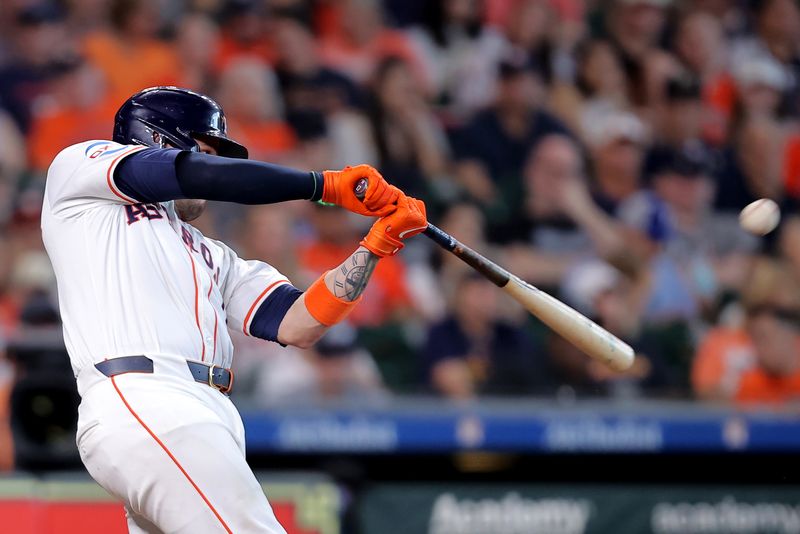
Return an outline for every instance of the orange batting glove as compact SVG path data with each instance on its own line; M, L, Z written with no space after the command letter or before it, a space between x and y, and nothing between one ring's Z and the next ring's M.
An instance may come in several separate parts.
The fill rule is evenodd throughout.
M323 172L324 182L322 201L340 206L348 210L361 215L383 217L395 212L397 199L403 195L402 191L388 183L377 170L368 165L359 165L354 167L346 167L341 171L332 171L328 170ZM358 181L363 178L367 179L368 183L366 192L362 200L356 197L354 189Z
M397 208L395 212L375 222L367 235L360 243L364 247L377 256L382 257L391 256L397 253L404 245L402 241L422 232L427 228L426 209L425 205L422 201L403 195L397 200Z

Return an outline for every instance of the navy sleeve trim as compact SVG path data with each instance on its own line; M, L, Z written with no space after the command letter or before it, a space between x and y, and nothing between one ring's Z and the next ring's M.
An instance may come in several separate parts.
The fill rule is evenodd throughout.
M142 202L159 202L186 198L181 189L177 179L175 161L180 151L176 149L148 148L130 154L119 163L114 172L114 180L117 188L127 196Z
M324 178L323 173L314 171L312 171L311 174L314 181L314 191L312 195L309 200L316 202L321 200L323 195L324 185Z
M279 327L289 309L296 300L302 295L302 291L289 284L282 284L274 289L270 295L264 300L255 313L250 325L249 330L250 335L270 341L278 342L277 336Z

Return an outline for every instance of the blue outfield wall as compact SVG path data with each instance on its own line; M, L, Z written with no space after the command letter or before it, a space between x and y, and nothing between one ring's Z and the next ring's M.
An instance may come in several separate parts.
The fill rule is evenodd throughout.
M245 408L241 411L246 428L248 452L260 453L348 453L415 453L477 450L555 453L783 452L800 451L800 414L787 412L747 411L707 408L695 403L665 403L609 404L600 402L576 404L566 409L545 404L524 402L491 402L472 407L457 407L434 401L400 403L386 408L362 408L255 410Z

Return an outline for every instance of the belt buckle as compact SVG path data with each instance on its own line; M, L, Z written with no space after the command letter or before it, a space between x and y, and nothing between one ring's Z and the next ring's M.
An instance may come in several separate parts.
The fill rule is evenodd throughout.
M208 372L207 383L210 387L220 389L214 384L213 379L213 371L216 366L212 364L208 366Z
M213 376L214 368L224 369L214 364L208 365L208 377L207 382L209 386L225 394L229 393L232 387L233 383L233 371L229 369L230 376L230 380L227 386L218 385L213 382Z

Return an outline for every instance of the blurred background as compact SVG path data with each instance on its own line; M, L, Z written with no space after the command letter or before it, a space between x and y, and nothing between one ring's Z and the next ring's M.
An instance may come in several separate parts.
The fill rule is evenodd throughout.
M226 109L230 136L247 145L253 158L316 171L369 162L403 190L426 201L430 221L536 285L546 289L630 343L638 354L630 372L615 375L578 352L454 258L420 236L378 267L360 307L310 351L237 337L235 399L247 426L249 458L290 534L428 532L432 534L800 532L800 492L796 468L800 439L800 223L800 5L791 0L5 0L0 3L0 470L0 518L16 532L89 532L85 513L99 521L97 533L122 531L121 509L84 477L74 444L77 393L62 342L52 270L41 243L39 216L47 165L62 148L79 141L110 138L114 112L129 95L151 85L178 85L209 93ZM243 257L269 261L302 288L350 253L372 222L331 207L297 202L259 208L216 203L196 224L209 237L225 240ZM736 223L740 208L764 196L782 205L783 223L764 239L745 234Z

